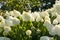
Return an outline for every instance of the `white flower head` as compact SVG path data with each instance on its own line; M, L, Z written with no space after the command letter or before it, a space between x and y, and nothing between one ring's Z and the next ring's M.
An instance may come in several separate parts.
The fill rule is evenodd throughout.
M31 13L30 16L30 21L35 21L35 19Z
M26 12L23 12L22 16L22 20L25 21L30 21L31 15L30 17L30 13Z
M43 22L44 21L42 17L38 16L37 15L36 22L42 21L40 22Z
M56 33L54 29L54 25L52 24L51 24L47 27L47 31L48 30L50 35L54 35L55 37Z
M53 24L58 24L58 20L54 19L56 20L53 20Z
M56 12L60 15L60 2L59 2L55 4L54 7Z
M43 25L47 27L52 23L48 20L45 20L44 24Z
M20 21L18 18L14 17L12 21L13 23L13 25L19 25Z
M42 36L41 38L40 36L40 40L50 40L50 37L46 36Z
M6 19L9 20L13 20L14 17L11 16L7 16Z
M5 19L1 16L0 17L0 27L4 27L5 23Z
M14 12L12 11L10 11L9 14L10 16L14 16Z
M5 36L6 35L11 31L11 27L9 26L5 26L4 29L3 35Z
M44 20L49 20L50 22L50 20L49 16L45 16Z
M51 8L46 10L48 13L51 13L55 11L54 8Z
M46 11L42 12L40 14L41 17L45 18L45 16L49 16L49 13Z
M34 19L38 18L36 17L41 15L37 12L33 12L35 13L32 13L32 15L34 18Z
M55 25L54 29L57 35L60 36L60 25Z
M4 20L3 16L0 16L0 21L3 20Z
M56 13L58 12L56 12L54 7L52 8L51 8L47 10L46 11L50 14L51 14L52 17L55 16L59 15Z
M21 22L20 21L17 17L7 16L7 18L5 20L6 25L10 26L17 25Z
M19 11L15 10L14 11L14 17L20 17L21 15L21 13Z
M30 31L32 30L27 30L26 33L26 35L30 36L32 32Z
M11 27L9 26L5 26L4 29L4 31L8 31L6 32L11 31Z
M10 16L9 12L7 11L6 10L5 16Z
M12 20L5 19L5 25L8 26L13 26L13 24Z
M10 38L4 37L0 37L0 40L10 40Z

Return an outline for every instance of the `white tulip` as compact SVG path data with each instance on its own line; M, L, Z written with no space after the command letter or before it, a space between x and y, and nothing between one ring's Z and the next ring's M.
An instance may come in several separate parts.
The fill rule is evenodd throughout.
M54 6L56 12L60 15L60 1L58 4L57 2Z
M5 23L5 19L1 16L0 17L0 27L4 27Z
M13 20L14 17L11 16L7 16L6 19L9 20Z
M37 12L34 12L33 14L32 12L32 16L36 19L38 15L39 16L41 15Z
M5 19L5 25L8 26L13 26L13 24L12 20Z
M17 17L21 16L21 13L19 11L15 10L14 11L14 16Z
M45 20L44 24L43 25L47 27L52 23L48 20Z
M35 19L31 13L30 16L30 21L35 21Z
M9 14L10 16L14 16L14 12L12 11L10 11Z
M11 27L9 26L4 26L4 31L8 31L7 32L11 31Z
M53 24L58 24L58 20L54 19L56 20L53 20Z
M21 22L20 21L18 18L14 17L12 21L13 23L13 25L17 25Z
M6 10L5 16L10 16L9 12L7 11Z
M60 22L60 15L58 15L56 19L58 22L59 24Z
M32 30L27 30L26 33L26 35L30 36L32 32L30 31Z
M4 20L3 16L0 16L0 21L3 20Z
M16 25L17 25L21 22L20 21L18 18L10 16L7 16L6 21L5 19L6 25L10 26L9 25L11 26Z
M26 12L23 12L22 16L22 20L25 21L30 21L31 15L30 17L30 13Z
M60 36L60 25L55 25L54 29L57 35Z
M48 34L55 35L55 32L53 28L54 26L53 23L52 25L50 21L46 20L43 25L46 27L49 32L50 33Z
M50 37L46 36L42 36L41 38L40 36L40 40L51 40Z
M59 15L56 13L58 12L56 12L54 7L52 8L51 8L47 10L46 11L50 14L51 14L52 17L55 16Z
M40 22L43 22L44 21L42 17L38 16L37 15L36 22L42 21Z
M46 11L44 11L40 13L40 16L44 18L46 17L44 16L49 16L48 12Z
M4 37L0 37L0 40L10 40L10 38Z
M50 22L50 20L49 16L45 16L44 20L49 20Z
M55 11L54 8L51 8L46 10L48 13L51 13Z
M56 35L56 33L54 29L54 25L52 24L51 24L47 27L46 27L49 32L50 35Z
M3 34L4 36L8 34L11 30L11 27L9 26L5 26L4 29Z

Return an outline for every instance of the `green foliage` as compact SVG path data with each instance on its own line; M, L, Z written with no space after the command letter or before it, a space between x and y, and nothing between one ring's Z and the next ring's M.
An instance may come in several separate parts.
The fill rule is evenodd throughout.
M4 6L6 10L11 10L15 9L21 12L24 10L27 11L31 9L30 7L32 7L37 6L37 7L41 6L41 2L42 4L41 0L0 0L0 2L4 2Z

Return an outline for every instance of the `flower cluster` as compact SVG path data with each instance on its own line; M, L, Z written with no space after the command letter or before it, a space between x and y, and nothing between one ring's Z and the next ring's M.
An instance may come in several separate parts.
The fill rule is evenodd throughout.
M53 5L53 7L49 9L46 10L46 11L43 11L43 12L37 12L35 11L35 12L31 12L30 10L29 12L23 11L23 13L22 14L18 11L17 10L13 10L13 11L6 11L6 13L4 14L4 16L0 15L0 33L2 32L4 36L7 36L7 35L10 36L10 37L13 36L14 40L17 40L18 38L20 38L19 40L21 39L21 40L33 39L35 35L38 35L38 37L40 37L40 39L39 40L52 40L53 38L49 36L52 36L55 37L57 35L57 36L60 36L60 1L56 1L56 3ZM5 40L11 40L9 38L5 38L5 37L0 37L1 39L0 40L4 40L5 39ZM12 33L12 35L10 35L10 32ZM45 37L44 35L46 35ZM23 37L24 39L22 39ZM18 36L16 37L16 36ZM27 37L27 36L29 36ZM36 33L36 34L35 34ZM9 35L8 35L9 34ZM23 36L24 36L24 37ZM21 37L21 38L20 37ZM25 38L26 37L26 38ZM17 39L16 39L17 38Z

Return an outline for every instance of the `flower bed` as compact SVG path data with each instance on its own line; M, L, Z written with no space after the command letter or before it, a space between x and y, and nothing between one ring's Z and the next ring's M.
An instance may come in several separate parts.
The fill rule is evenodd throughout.
M35 12L37 11L33 12L29 11L30 12L23 11L22 15L19 11L15 10L11 11L6 11L3 16L2 12L0 16L0 40L60 40L60 2L59 4L60 1L56 1L55 5L53 5L53 7L45 11L39 12Z

